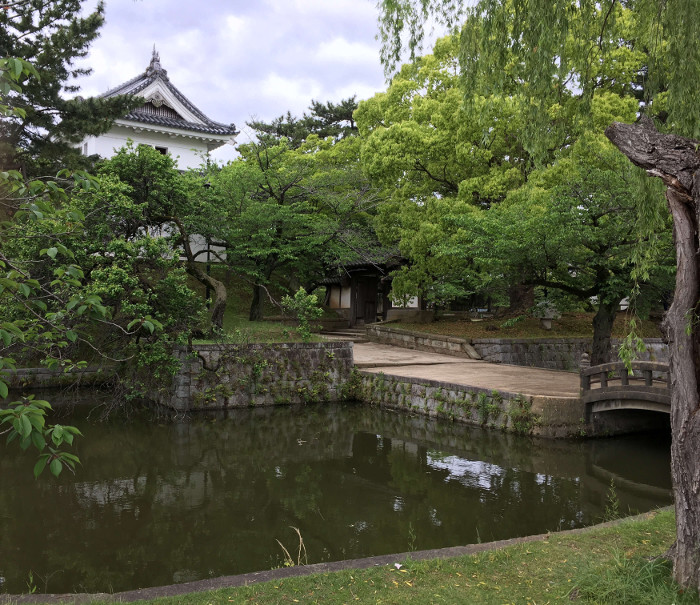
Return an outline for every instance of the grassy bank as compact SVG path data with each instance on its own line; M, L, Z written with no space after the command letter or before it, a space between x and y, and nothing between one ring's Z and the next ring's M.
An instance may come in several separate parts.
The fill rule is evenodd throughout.
M683 592L670 580L670 566L657 556L666 551L674 539L675 529L673 512L666 510L615 525L574 534L554 534L545 540L519 544L499 550L449 559L420 561L400 560L401 567L389 566L296 577L248 586L153 600L147 603L168 605L181 604L257 603L262 604L303 603L339 604L343 603L422 604L444 603L489 604L602 603L639 605L650 604L696 604L700 602L695 592Z
M401 323L389 324L397 328L468 339L495 338L591 338L593 334L593 313L564 313L560 318L552 321L552 330L546 330L542 327L539 319L524 315L518 316L491 318L475 321L445 317L427 324ZM661 334L658 322L646 320L638 324L637 329L642 337L660 338ZM627 316L621 312L616 318L613 329L613 337L624 338L629 332L629 325Z

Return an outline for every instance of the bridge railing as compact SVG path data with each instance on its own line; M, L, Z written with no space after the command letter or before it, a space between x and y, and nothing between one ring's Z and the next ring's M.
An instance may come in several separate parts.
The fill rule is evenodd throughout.
M645 361L634 361L631 365L631 374L624 362L613 362L582 369L580 373L582 399L585 404L608 400L631 400L655 402L670 406L670 378L668 364Z

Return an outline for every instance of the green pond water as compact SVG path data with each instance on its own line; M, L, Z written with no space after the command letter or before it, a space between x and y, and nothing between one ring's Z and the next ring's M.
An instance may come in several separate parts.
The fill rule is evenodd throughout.
M299 541L291 527L300 528L310 563L482 542L594 524L603 518L612 477L621 511L628 515L671 503L668 421L661 417L662 432L590 441L548 441L503 434L423 417L412 417L365 406L343 405L250 409L171 420L112 420L103 424L90 421L82 410L60 422L77 424L86 435L75 443L82 464L75 476L65 471L57 482L48 476L32 479L33 454L20 453L15 446L0 448L0 592L26 593L29 571L40 592L110 592L268 569L285 564L279 540L296 559Z

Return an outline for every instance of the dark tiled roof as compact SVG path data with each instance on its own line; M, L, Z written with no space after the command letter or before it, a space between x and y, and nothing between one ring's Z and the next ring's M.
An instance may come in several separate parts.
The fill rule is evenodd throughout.
M356 251L343 261L330 268L326 273L326 276L319 283L323 285L329 285L341 283L342 277L351 273L360 271L375 270L382 274L387 274L394 269L398 268L405 260L395 248L375 248L362 251Z
M355 269L373 267L380 267L390 269L398 267L404 259L395 248L385 248L377 247L355 252L344 260L340 265L343 269Z
M182 119L146 114L137 111L133 111L122 118L128 120L143 123L153 124L210 134L223 135L232 135L237 133L234 125L226 125L211 121L206 124L197 124Z
M168 89L187 110L197 117L202 123L191 122L181 118L177 119L172 117L155 115L142 112L137 109L124 116L124 119L135 122L165 126L209 134L225 136L234 135L238 133L233 123L229 125L213 121L204 114L185 97L170 81L167 75L167 71L161 67L158 54L154 49L153 57L146 71L140 75L102 94L102 98L128 94L136 96L156 80L160 80L163 86Z

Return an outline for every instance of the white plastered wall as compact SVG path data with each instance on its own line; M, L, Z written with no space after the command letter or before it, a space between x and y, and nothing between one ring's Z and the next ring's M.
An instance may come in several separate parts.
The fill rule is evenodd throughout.
M158 133L144 130L139 132L121 126L115 125L109 132L97 137L89 137L82 142L81 150L84 155L91 155L96 154L103 158L107 159L115 155L115 151L125 145L129 138L135 143L167 148L168 152L176 162L178 169L183 170L199 167L203 162L203 157L208 151L208 143L200 139L184 137L173 134Z

